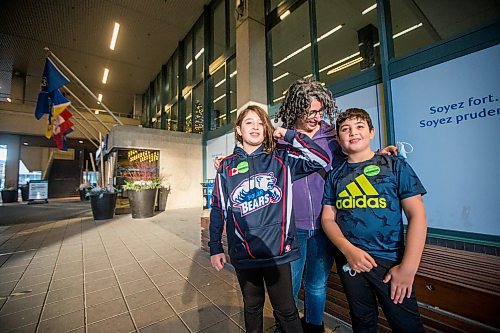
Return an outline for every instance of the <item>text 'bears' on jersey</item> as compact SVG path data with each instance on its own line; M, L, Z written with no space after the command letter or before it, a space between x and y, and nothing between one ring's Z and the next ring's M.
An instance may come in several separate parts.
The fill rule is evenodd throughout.
M268 173L262 173L253 175L239 183L232 192L230 198L233 203L234 207L240 207L242 216L249 214L266 206L272 203L277 203L281 201L282 195L282 191L276 184L277 180L272 171Z

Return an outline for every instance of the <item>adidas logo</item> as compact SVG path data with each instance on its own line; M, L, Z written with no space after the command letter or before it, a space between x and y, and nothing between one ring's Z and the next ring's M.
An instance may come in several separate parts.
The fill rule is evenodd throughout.
M336 209L369 208L387 208L386 198L379 197L379 194L368 180L364 174L360 175L361 176L356 177L354 181L346 185L346 189L339 193L336 203Z

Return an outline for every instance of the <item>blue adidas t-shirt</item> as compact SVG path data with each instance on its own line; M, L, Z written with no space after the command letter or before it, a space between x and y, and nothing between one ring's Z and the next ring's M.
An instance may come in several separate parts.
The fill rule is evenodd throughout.
M373 256L395 261L401 261L404 251L404 233L401 200L420 194L424 195L426 191L414 171L405 160L399 157L376 154L372 159L359 163L351 163L345 162L338 168L329 172L326 180L323 201L323 205L331 205L337 208L336 221L345 237L355 246L362 249Z

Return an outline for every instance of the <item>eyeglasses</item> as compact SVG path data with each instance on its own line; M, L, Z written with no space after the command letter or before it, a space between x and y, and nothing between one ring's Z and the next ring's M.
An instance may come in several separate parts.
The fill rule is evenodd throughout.
M307 113L306 118L310 119L314 118L318 115L322 118L324 114L324 110L322 109L318 110L314 110Z

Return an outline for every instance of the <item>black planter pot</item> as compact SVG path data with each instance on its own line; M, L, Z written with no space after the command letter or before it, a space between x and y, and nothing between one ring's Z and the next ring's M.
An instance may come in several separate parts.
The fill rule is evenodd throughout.
M113 218L116 204L117 193L104 193L102 197L98 196L91 196L90 200L91 202L91 206L94 220L105 220Z
M22 201L28 201L29 197L29 185L25 185L21 187L21 191Z
M158 196L157 205L155 208L155 210L160 211L165 211L168 197L170 190L169 188L159 188L158 191Z
M78 192L79 190L80 200L82 201L89 200L89 196L86 196L87 191L84 189L79 189Z
M129 200L132 213L132 218L148 218L153 216L154 214L155 201L157 190L155 189L148 189L136 192L138 191L129 190L128 193Z
M2 202L4 203L8 203L17 202L18 200L18 191L16 190L2 190L1 192Z

